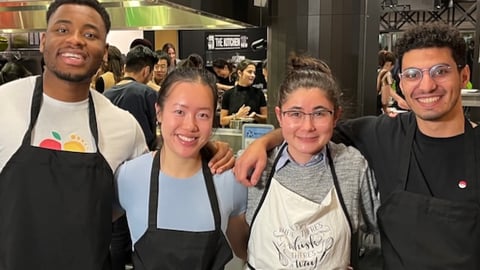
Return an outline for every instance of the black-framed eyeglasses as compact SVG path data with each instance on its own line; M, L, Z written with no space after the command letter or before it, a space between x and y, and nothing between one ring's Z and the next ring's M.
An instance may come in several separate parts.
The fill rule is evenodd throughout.
M412 83L417 83L421 81L423 77L424 72L428 71L430 77L437 82L439 82L448 77L448 76L452 71L452 66L445 64L438 64L428 68L422 69L411 67L413 68L406 68L403 72L399 73L400 78L405 81ZM460 68L463 66L459 65L456 67Z
M291 110L283 111L281 112L283 116L287 118L291 121L295 123L299 123L303 121L304 120L306 116L310 116L311 119L315 122L323 122L335 113L331 110L325 109L318 109L310 113L308 113L298 110Z

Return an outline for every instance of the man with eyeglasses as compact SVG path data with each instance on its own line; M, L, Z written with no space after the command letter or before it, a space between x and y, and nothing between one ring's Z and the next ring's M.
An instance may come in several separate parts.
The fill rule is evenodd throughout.
M377 213L381 235L384 269L437 269L480 269L480 181L480 130L477 125L464 117L460 90L469 82L470 69L466 62L466 44L458 30L445 24L434 23L416 26L406 31L396 44L401 73L400 85L406 100L412 111L393 118L384 115L377 117L369 116L345 121L337 125L336 140L355 146L368 160L375 173L379 188L382 204ZM236 177L245 184L251 186L257 182L265 164L264 151L281 142L280 132L276 131L253 142L237 161L234 170Z
M158 61L154 66L153 74L151 82L157 87L153 89L157 91L159 90L161 85L165 79L168 73L168 69L170 65L170 56L161 50L154 51L157 55Z

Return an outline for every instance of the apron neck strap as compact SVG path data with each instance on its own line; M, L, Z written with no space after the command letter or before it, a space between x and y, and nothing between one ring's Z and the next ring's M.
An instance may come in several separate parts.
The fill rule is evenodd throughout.
M157 229L158 209L159 179L160 171L160 156L161 148L155 153L152 165L150 181L149 206L148 217L148 229ZM202 156L202 170L207 191L209 198L211 208L213 213L216 231L221 229L221 219L218 201L213 181L213 178L210 170L208 167L208 162Z
M478 173L478 169L476 165L479 159L479 146L475 139L475 131L471 125L469 120L465 117L464 136L464 156L466 164L466 173L467 181L475 183L475 187L479 196L479 203L480 201L480 181ZM413 143L417 129L417 124L413 113L411 114L413 118L411 123L407 130L404 144L400 153L399 176L399 180L403 189L406 190L407 186L410 163L412 156Z
M38 118L43 99L43 76L37 77L31 103L30 122L27 130L22 141L22 145L31 145L31 134L34 127ZM97 151L98 151L98 131L96 119L96 115L92 97L89 91L88 105L89 113L89 124L92 135L94 139Z
M326 148L327 158L332 176L335 189L341 206L350 227L350 230L353 231L353 228L351 219L349 215L348 214L346 206L343 197L339 184L337 175L334 167L333 158L332 158L330 150L327 143Z
M403 142L403 146L400 151L399 173L398 174L399 180L401 184L402 190L406 190L407 181L410 165L411 155L415 132L417 127L415 117L413 113L410 116L411 123L410 124L406 131L406 136Z
M480 203L480 183L479 172L478 174L479 169L478 164L480 156L479 149L480 145L478 143L475 138L475 131L470 122L466 117L465 122L465 140L464 144L465 152L466 172L467 182L473 182L478 196L478 200Z

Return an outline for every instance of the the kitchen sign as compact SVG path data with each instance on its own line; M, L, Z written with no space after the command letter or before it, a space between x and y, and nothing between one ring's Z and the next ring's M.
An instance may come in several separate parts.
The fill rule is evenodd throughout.
M244 49L248 48L248 36L244 35L234 34L209 34L206 38L207 46L207 50L213 51L218 50L229 50Z

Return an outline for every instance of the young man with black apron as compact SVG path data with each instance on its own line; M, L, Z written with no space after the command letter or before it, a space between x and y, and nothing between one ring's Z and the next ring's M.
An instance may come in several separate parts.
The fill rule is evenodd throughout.
M79 1L78 0L52 1L47 12L47 29L40 39L40 49L45 59L45 71L42 77L29 77L0 86L1 107L0 161L0 270L46 269L61 270L109 270L110 266L108 253L111 233L113 186L113 171L122 162L146 151L146 146L140 127L134 118L126 112L119 109L98 93L89 91L90 80L107 54L106 36L110 26L110 20L104 8L95 0Z
M113 175L112 170L104 158L98 151L94 153L80 153L47 149L31 145L32 133L41 107L43 90L41 77L38 77L33 97L30 124L20 147L7 163L0 174L0 234L2 238L0 245L0 253L3 257L1 269L100 269L109 270L108 248L111 231L111 221L113 190ZM89 110L90 128L98 147L98 132L93 101L89 98Z

